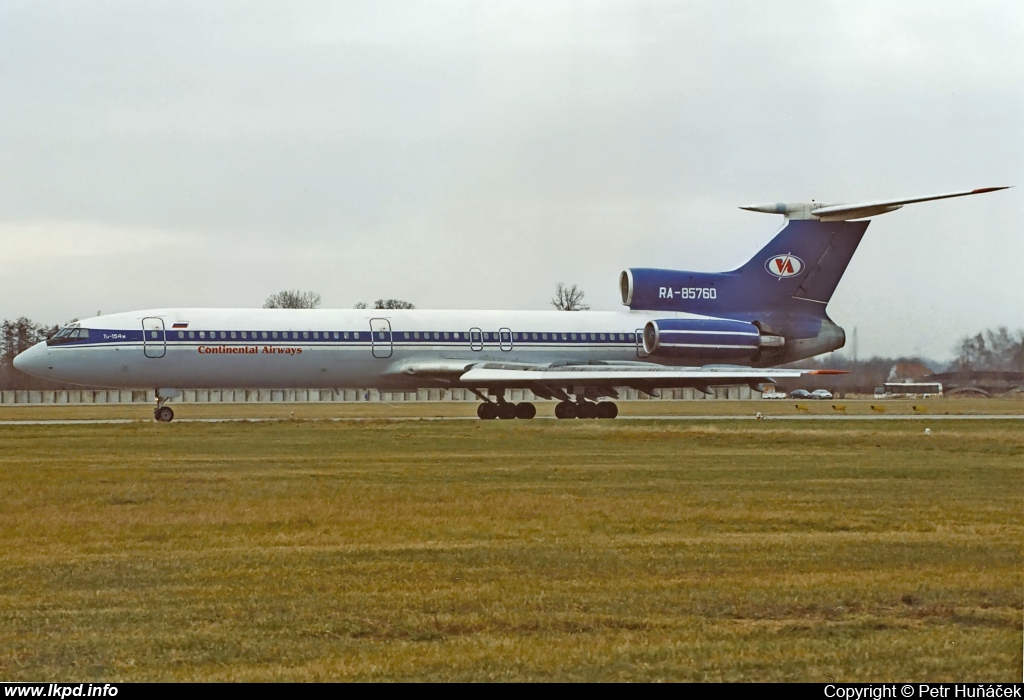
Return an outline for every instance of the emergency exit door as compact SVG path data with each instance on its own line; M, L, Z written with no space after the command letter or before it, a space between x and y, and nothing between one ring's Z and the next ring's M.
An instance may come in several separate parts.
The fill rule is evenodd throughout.
M392 356L393 350L392 330L388 319L370 319L371 340L372 356L378 358L388 358Z
M151 358L161 358L165 356L166 352L166 332L163 319L156 317L147 317L142 320L143 334L144 356Z

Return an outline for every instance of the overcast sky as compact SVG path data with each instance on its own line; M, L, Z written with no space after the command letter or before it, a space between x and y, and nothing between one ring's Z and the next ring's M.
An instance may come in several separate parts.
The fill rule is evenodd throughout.
M0 318L24 315L46 324L117 311L166 306L260 307L268 294L289 288L316 290L329 308L394 296L427 308L545 308L557 282L578 283L595 309L620 310L616 276L625 267L657 266L710 271L734 268L755 253L781 225L781 217L740 211L738 205L771 201L852 201L909 196L996 185L1018 185L1010 191L908 207L875 220L828 308L834 320L859 336L859 355L910 353L949 358L957 339L990 326L1024 327L1024 2L1006 1L693 2L562 1L466 2L49 2L0 1Z

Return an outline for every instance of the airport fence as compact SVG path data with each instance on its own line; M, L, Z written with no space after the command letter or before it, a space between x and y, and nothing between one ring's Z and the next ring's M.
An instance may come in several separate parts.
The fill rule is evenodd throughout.
M242 403L375 402L392 402L479 401L473 393L465 389L425 389L409 392L392 392L373 389L185 389L180 397L170 400L169 403ZM130 404L155 403L155 392L151 390L126 390L83 389L79 390L0 390L0 405L29 405ZM760 399L762 395L746 386L716 388L708 395L693 389L679 389L661 390L661 397L650 397L633 389L620 390L620 400L739 400ZM538 400L531 390L515 389L508 392L507 398L513 402Z

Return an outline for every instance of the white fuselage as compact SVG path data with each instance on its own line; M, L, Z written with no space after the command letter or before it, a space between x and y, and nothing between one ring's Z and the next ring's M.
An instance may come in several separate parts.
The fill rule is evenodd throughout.
M40 344L17 357L19 369L51 380L91 386L131 388L330 387L411 389L428 386L450 386L450 368L484 362L546 364L554 363L655 362L643 350L641 332L647 320L670 317L703 318L686 314L631 312L348 310L184 309L149 310L96 317L77 324L89 336ZM657 360L657 364L683 364L680 360ZM405 364L414 362L417 370L402 371ZM438 372L430 372L431 363L436 363Z

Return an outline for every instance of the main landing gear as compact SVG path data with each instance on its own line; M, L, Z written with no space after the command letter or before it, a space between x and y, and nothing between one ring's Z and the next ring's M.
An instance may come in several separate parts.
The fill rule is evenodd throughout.
M503 419L531 419L535 417L536 413L536 407L531 402L524 402L517 404L501 401L497 402L485 401L478 406L477 412L479 418L484 420Z
M612 419L618 416L618 406L612 401L595 402L584 400L578 400L577 402L563 401L557 404L555 408L555 416L560 419L570 419L574 418L587 419L599 418L604 419Z
M574 418L587 419L612 419L618 416L618 407L613 401L604 401L594 402L579 398L576 402L568 401L562 401L555 406L555 416L560 419L570 419ZM479 418L484 420L505 419L533 419L536 415L536 408L533 403L525 402L514 404L500 399L496 402L484 398L483 402L478 406L477 413Z

